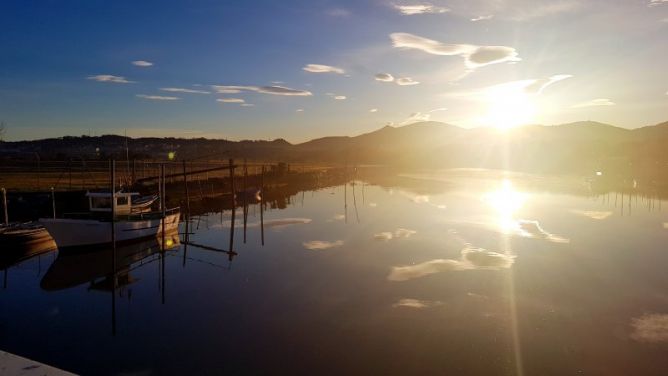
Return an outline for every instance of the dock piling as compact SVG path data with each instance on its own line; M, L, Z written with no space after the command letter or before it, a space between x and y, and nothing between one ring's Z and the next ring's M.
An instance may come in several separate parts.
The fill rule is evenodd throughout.
M6 190L5 188L1 188L3 204L4 216L4 221L5 225L9 225L8 213L7 194Z

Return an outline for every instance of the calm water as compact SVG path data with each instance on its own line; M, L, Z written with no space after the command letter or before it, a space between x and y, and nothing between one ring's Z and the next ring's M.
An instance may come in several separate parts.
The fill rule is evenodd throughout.
M167 239L163 256L158 243L148 242L119 249L119 280L122 286L112 295L107 275L111 270L110 253L102 252L68 257L51 252L8 268L0 294L0 348L77 373L102 375L201 374L332 374L353 373L398 374L665 375L668 371L668 216L663 202L613 193L593 196L570 194L558 181L519 177L424 175L343 186L296 194L285 209L269 209L264 214L264 243L262 247L259 206L250 206L245 244L242 209L237 209L233 248L237 256L200 247L229 250L231 212L206 214L191 220L190 245L180 244L177 237Z

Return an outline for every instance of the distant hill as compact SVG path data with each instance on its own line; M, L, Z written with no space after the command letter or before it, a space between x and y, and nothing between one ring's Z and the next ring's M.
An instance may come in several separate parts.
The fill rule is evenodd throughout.
M43 160L72 158L105 159L113 156L122 160L126 157L126 143L131 159L165 159L168 152L175 152L177 159L209 159L242 158L291 162L313 162L363 164L387 164L401 166L433 168L462 167L503 168L532 172L573 173L587 174L601 170L623 175L643 173L648 176L661 175L668 164L668 122L631 130L597 122L586 121L552 126L530 125L506 131L489 128L466 129L439 122L420 122L398 127L386 126L375 131L355 136L325 137L298 144L292 144L282 139L271 141L236 141L207 139L145 138L130 139L121 136L77 137L0 143L0 158L5 160L34 158L38 154Z

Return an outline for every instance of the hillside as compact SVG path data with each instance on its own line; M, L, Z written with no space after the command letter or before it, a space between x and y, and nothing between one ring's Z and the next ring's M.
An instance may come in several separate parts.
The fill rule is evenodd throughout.
M505 131L489 128L466 129L438 122L421 122L399 127L386 126L375 131L355 136L325 137L298 144L292 144L282 139L271 141L238 141L207 139L143 138L132 139L119 136L77 137L0 143L0 156L3 160L36 159L37 154L42 160L78 158L89 159L126 158L126 143L130 158L143 159L165 159L169 152L176 152L176 159L208 159L241 158L294 162L314 162L360 164L388 164L402 166L437 168L458 167L504 168L534 172L566 172L587 174L593 171L604 170L620 174L630 173L657 174L668 164L668 122L631 130L589 121L551 126L531 125Z

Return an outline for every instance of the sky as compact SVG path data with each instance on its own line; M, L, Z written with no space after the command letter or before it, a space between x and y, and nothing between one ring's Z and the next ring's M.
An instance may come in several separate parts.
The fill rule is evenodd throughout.
M295 143L323 136L364 134L387 125L399 126L429 119L465 127L491 126L506 128L524 124L559 124L590 119L632 129L668 121L668 0L553 0L333 1L320 0L286 1L1 0L0 7L0 120L5 123L7 141L73 135L126 134L133 137L156 136L227 138L232 140L282 138Z

